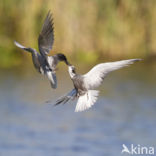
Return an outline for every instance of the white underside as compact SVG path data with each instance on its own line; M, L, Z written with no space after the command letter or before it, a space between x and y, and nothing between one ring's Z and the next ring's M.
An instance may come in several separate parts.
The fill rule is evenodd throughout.
M53 89L57 88L57 81L55 72L48 71L46 74L50 82L52 88L55 88Z
M79 97L77 103L75 110L75 112L78 112L83 111L87 109L88 109L94 105L97 100L99 93L99 91L95 90L88 90L84 95Z
M47 60L49 64L49 65L53 70L53 68L55 65L54 64L54 60L53 56L47 56Z

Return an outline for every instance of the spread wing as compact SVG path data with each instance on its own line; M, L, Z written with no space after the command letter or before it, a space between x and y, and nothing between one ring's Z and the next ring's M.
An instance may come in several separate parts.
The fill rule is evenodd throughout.
M100 86L107 74L115 70L117 70L124 67L134 63L134 62L142 60L140 59L128 59L130 60L115 61L117 62L102 63L97 65L90 70L87 74L83 75L84 77L84 83L87 89L94 89Z
M25 47L16 41L14 41L14 43L17 47L29 52L31 52L35 51L33 48Z
M52 48L52 47L54 40L54 29L53 24L52 13L49 11L44 22L42 29L38 38L38 44L40 53L44 56L45 55L49 54L49 53Z
M77 93L76 89L74 89L67 94L59 98L55 103L55 105L62 104L60 103L64 104L71 100L75 98Z

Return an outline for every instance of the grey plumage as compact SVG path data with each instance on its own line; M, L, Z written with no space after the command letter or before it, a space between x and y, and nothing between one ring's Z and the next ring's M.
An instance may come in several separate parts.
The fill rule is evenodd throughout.
M68 62L67 59L65 55L60 53L53 56L48 56L49 53L52 48L54 41L54 31L52 15L50 11L49 11L47 15L38 38L38 41L39 53L34 49L33 48L25 47L19 43L15 41L14 42L15 45L20 48L31 53L32 55L32 59L34 66L38 72L47 76L50 82L52 88L57 88L57 84L56 73L56 68L57 64L61 61L64 61L68 66Z
M40 34L39 35L38 40L39 50L42 55L46 55L49 54L49 53L52 48L54 41L54 32L53 21L51 12L49 11L45 20Z
M75 97L76 99L77 93L76 89L74 89L67 94L61 97L55 102L55 106L62 103L63 104L67 103L69 101L74 99ZM49 102L49 101L48 100L48 102Z
M83 111L91 107L96 101L98 97L99 91L95 90L93 89L95 89L101 85L105 77L111 72L127 66L137 61L139 61L142 59L128 59L130 60L125 60L113 62L103 63L99 64L95 66L87 73L83 75L80 75L76 73L75 68L73 65L69 65L68 67L68 71L72 81L73 81L74 89L70 92L64 96L58 99L55 104L56 105L63 103L64 104L69 101L76 98L78 99L77 104L75 110L76 112L81 111Z

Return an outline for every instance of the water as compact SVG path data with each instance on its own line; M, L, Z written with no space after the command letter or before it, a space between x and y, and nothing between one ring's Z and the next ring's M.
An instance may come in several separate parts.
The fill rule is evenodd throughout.
M55 107L49 104L45 104L46 100L52 99L52 103L60 96L66 93L72 89L72 84L66 71L60 69L58 72L59 82L58 90L52 90L46 78L42 77L33 70L32 72L21 73L21 71L11 71L1 72L0 85L0 156L81 156L121 156L122 144L129 146L132 144L150 147L150 146L154 146L156 151L156 86L155 82L156 78L155 65L142 65L137 64L130 67L111 73L105 80L103 84L99 89L100 91L100 95L96 104L92 108L87 111L79 113L74 113L76 101L68 104Z

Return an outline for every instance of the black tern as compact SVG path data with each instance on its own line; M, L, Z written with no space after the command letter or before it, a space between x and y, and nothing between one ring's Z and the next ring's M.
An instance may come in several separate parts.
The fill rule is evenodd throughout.
M39 35L38 40L39 53L34 49L33 48L25 47L17 42L15 40L14 42L16 46L22 49L31 53L32 55L32 59L34 66L38 72L42 74L47 76L50 81L52 89L53 88L57 88L56 68L57 64L61 61L64 61L67 65L69 64L65 55L61 53L57 54L53 56L48 56L49 53L52 48L54 41L54 31L53 22L52 13L49 11L46 17L41 31Z
M75 110L75 112L83 111L90 108L97 100L99 93L99 91L97 90L93 90L95 89L101 85L103 81L107 74L115 70L117 70L124 67L134 63L134 62L142 60L140 59L128 59L130 60L125 60L113 62L103 63L97 65L92 68L87 74L81 75L77 74L74 66L72 65L68 65L68 71L72 81L73 81L74 89L67 94L57 100L55 104L56 105L63 103L64 104L67 102L76 98L78 99L77 104Z

